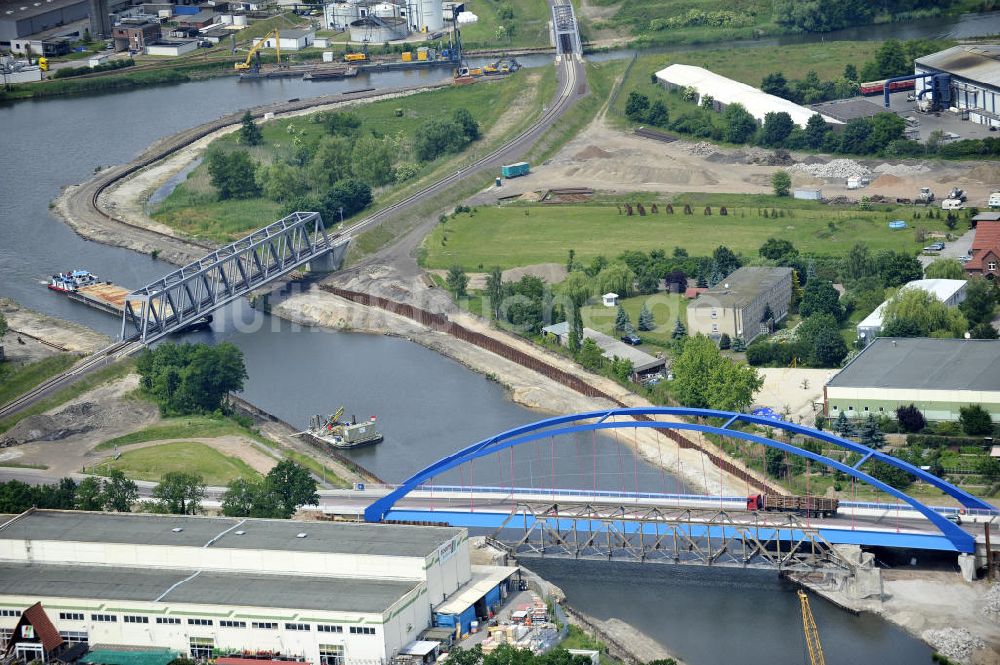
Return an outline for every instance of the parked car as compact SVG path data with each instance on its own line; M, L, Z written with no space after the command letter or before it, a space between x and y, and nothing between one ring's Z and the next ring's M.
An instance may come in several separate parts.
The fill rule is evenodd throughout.
M936 242L924 247L924 251L929 252L940 251L945 248L945 244L941 242Z
M633 333L629 333L620 337L621 341L634 346L642 344L642 340L638 336Z
M950 521L951 521L957 525L962 525L962 519L960 515L956 513L951 513L945 516Z

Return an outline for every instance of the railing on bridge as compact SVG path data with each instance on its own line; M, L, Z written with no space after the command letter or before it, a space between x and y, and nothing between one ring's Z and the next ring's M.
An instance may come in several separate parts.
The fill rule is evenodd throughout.
M552 26L557 55L567 55L571 54L582 55L582 45L575 15L572 4L556 4L552 6Z
M751 568L766 568L805 573L820 572L842 575L853 574L855 566L822 537L817 529L809 526L796 516L788 514L772 517L755 516L753 520L735 519L722 509L706 510L618 505L519 502L491 537L504 544L506 551L517 556L545 556Z
M126 298L122 323L122 339L136 338L143 343L148 343L197 322L219 308L329 252L333 248L319 212L296 212L181 268L130 294Z

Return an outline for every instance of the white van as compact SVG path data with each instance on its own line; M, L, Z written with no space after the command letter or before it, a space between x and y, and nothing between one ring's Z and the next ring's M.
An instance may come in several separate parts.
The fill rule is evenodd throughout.
M993 208L1000 208L1000 192L995 192L990 195L988 202L988 207Z
M959 199L943 199L941 205L941 210L961 210L964 206L963 202Z

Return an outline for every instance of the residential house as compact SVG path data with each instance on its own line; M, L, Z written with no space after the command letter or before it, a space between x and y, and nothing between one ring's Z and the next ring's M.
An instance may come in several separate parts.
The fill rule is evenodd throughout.
M747 344L764 332L769 332L769 323L763 320L769 307L772 315L771 322L781 321L788 313L791 301L793 269L786 267L742 267L732 273L715 286L705 291L688 305L687 314L689 335L702 334L715 338L727 333L732 338L742 338Z
M978 222L970 252L971 259L965 264L965 271L971 276L983 276L989 279L995 279L1000 271L1000 221L983 221Z

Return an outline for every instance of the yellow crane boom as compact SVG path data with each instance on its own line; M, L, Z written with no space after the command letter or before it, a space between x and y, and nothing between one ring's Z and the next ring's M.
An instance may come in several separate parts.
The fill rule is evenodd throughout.
M819 637L818 630L814 617L811 611L807 594L800 589L797 592L800 600L804 634L810 659L811 665L825 665L825 659Z
M253 59L255 55L267 42L270 37L274 35L277 61L280 65L280 33L277 29L268 33L255 44L251 47L244 62L239 62L235 63L234 68L238 71L244 71L252 69Z

